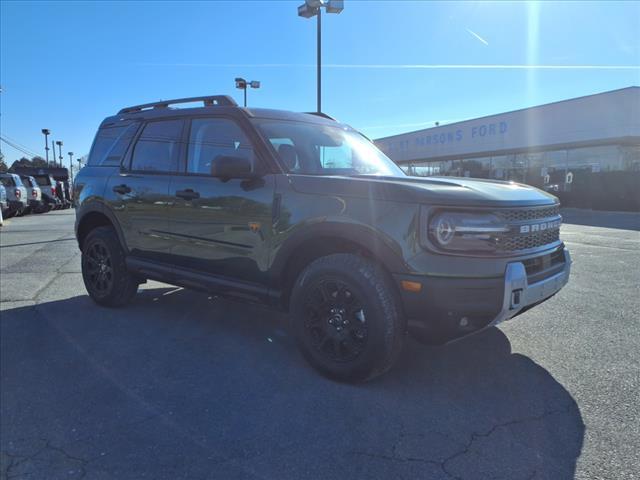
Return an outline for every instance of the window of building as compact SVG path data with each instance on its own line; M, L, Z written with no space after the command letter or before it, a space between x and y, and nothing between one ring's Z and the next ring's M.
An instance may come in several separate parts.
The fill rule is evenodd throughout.
M146 124L135 146L131 165L131 169L135 171L162 172L173 172L177 171L180 146L180 139L182 134L183 124L183 120L169 120L152 122Z

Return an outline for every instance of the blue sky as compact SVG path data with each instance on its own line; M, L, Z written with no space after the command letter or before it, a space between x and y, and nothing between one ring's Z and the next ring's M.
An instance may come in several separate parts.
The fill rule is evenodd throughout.
M233 89L235 76L262 81L262 89L249 91L249 105L303 111L315 110L315 21L297 17L297 1L182 2L1 2L0 46L1 134L44 156L42 128L51 128L55 140L64 140L64 150L86 155L100 121L123 106L162 99L209 94L231 94L241 103L241 91ZM640 2L536 2L398 2L346 0L342 14L323 16L323 110L374 138L449 122L640 84ZM22 154L2 143L2 150L9 164Z

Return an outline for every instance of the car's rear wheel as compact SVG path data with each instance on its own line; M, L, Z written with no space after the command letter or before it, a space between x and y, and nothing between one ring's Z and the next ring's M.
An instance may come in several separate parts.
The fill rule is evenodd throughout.
M136 293L140 280L126 269L125 254L114 229L108 226L96 227L89 233L84 241L82 248L82 273L85 286L91 298L97 303L104 306L113 307L121 306L129 302Z
M387 371L401 352L405 336L405 323L395 294L387 274L371 261L359 256L350 254L334 254L315 260L301 273L294 286L291 298L291 315L292 327L300 350L309 363L321 373L336 380L354 382L366 381Z

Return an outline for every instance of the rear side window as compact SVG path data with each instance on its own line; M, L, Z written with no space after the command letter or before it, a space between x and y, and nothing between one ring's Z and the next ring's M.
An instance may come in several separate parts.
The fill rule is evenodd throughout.
M32 185L31 180L30 181L29 177L21 177L22 182L24 186L28 187L32 187L35 185Z
M15 186L15 184L13 180L13 177L9 176L2 176L4 177L0 177L0 180L5 187L10 187Z
M183 125L183 120L168 120L166 121L157 121L146 124L134 148L131 164L131 169L135 171L162 172L176 172L178 169L178 163Z
M123 126L104 128L99 131L94 142L88 161L88 165L93 166L119 166L124 155L130 143L138 128L138 124L132 124L127 126Z
M50 186L52 183L51 178L47 175L41 175L39 176L34 176L34 177L36 181L39 186Z

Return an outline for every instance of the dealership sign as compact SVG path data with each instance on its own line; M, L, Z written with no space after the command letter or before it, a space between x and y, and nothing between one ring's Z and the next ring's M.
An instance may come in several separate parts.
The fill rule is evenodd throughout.
M434 145L441 145L457 143L469 139L482 139L488 137L502 136L508 132L508 124L505 120L499 122L474 125L436 133L431 133L415 136L411 141L408 139L400 139L396 141L387 141L382 145L387 147L389 151L397 151L408 150L411 146L411 142L417 148Z

